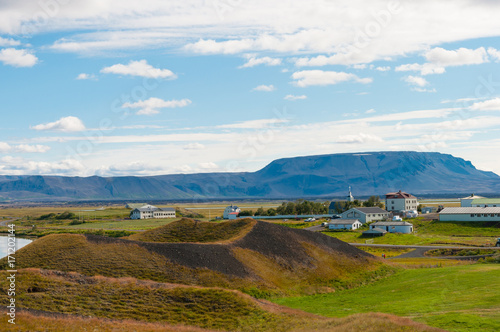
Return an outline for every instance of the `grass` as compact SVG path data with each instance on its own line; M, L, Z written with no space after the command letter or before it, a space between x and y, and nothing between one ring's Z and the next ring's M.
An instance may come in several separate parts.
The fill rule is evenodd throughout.
M320 317L272 304L266 301L257 301L241 293L222 289L191 287L142 281L132 278L121 278L87 277L79 274L33 269L19 270L16 277L18 286L16 299L19 307L43 311L37 315L21 311L16 314L16 331L48 330L53 331L148 331L152 332L165 331L195 332L204 330L197 327L221 330L249 332L258 331L303 331L371 331L375 332L396 331L437 331L434 329L407 319L385 314L361 314L338 319ZM7 287L6 272L0 272L0 287ZM58 317L51 317L51 313L63 313L70 316ZM3 302L8 299L4 292L0 297Z
M176 218L169 218L167 219L148 219L128 220L120 221L98 222L91 222L78 225L70 226L65 226L65 229L97 229L118 230L116 229L125 230L143 230L152 229L169 224L180 219Z
M149 242L189 242L206 243L226 241L230 240L234 238L243 236L252 228L255 223L252 219L231 220L219 223L205 222L199 222L189 219L182 219L145 232L132 235L128 238L135 240Z
M401 255L402 254L407 253L415 249L394 248L375 247L363 246L357 246L357 248L369 253L375 256L382 257L383 254L387 258L389 258Z
M454 221L456 222L448 221L424 221L419 218L417 218L411 221L414 225L418 233L424 235L436 235L457 237L494 237L500 235L500 222L462 222Z
M343 317L354 313L383 312L408 317L427 324L452 331L500 331L500 282L500 264L476 264L429 269L408 269L369 285L355 289L340 291L333 294L325 294L313 296L281 299L274 301L279 304L330 317Z

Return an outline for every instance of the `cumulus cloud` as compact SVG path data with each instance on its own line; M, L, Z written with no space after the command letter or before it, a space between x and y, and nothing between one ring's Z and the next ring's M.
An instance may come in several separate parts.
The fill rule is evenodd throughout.
M412 64L404 64L396 67L395 70L397 72L418 71L423 76L431 74L442 74L446 71L445 67L439 65L427 63L421 64L414 63Z
M12 148L8 143L4 142L0 142L0 152L3 153L10 151Z
M93 74L82 73L80 74L76 77L76 80L95 80L96 78L97 77Z
M22 144L15 146L15 150L20 152L31 153L44 153L50 150L50 147L45 145L37 145L39 144L33 145Z
M64 117L54 122L43 124L36 125L30 128L39 131L50 131L73 132L82 131L86 130L86 128L82 121L78 118L73 116L67 116L69 117Z
M465 48L460 48L456 50L447 50L437 47L432 49L425 54L425 57L429 63L430 63L442 66L459 66L477 64L481 64L489 61L488 58L487 52L483 46L474 50Z
M231 124L220 125L215 128L232 129L258 129L270 127L289 122L289 120L285 119L271 118L273 119L266 119L252 120Z
M24 49L7 48L0 50L0 62L4 63L5 65L9 65L15 67L31 67L38 63L38 58L29 51Z
M500 51L492 47L488 48L488 51L487 51L491 58L496 62L500 62Z
M255 57L249 57L246 63L239 67L240 68L246 68L253 67L258 65L277 66L282 64L282 60L278 58L264 57L259 58Z
M7 39L5 38L0 37L0 46L17 46L21 45L21 42L14 40L10 38Z
M294 95L288 94L290 95L287 95L283 98L286 100L294 101L298 100L302 100L307 99L307 96L305 95Z
M254 91L271 92L273 91L275 90L275 89L274 85L260 85L256 87L251 90Z
M152 65L148 64L146 60L141 60L139 61L130 61L127 65L121 64L116 64L109 67L106 67L101 70L101 73L109 73L121 75L126 75L143 77L150 78L177 79L177 76L173 72L167 69L162 69L153 67Z
M500 111L500 98L495 98L493 99L488 100L481 102L477 102L473 104L469 107L473 110L490 111Z
M121 108L138 108L137 115L149 115L158 114L160 109L165 108L174 108L185 107L192 103L190 99L174 100L170 100L168 101L158 98L153 97L146 100L139 101L134 103L124 103Z
M307 70L303 71L299 71L292 74L292 78L295 80L293 84L299 87L318 86L332 85L337 84L343 82L352 81L358 83L367 84L373 81L371 78L360 78L356 75L351 73L317 70Z
M85 172L86 168L79 160L69 159L53 162L43 162L28 160L26 160L19 158L6 157L1 159L0 171L2 174L13 175L38 174L45 175L57 175L80 174Z
M380 66L372 68L378 71L384 72L392 70L391 69L391 67L389 66Z
M404 81L412 85L420 87L424 87L428 85L429 83L427 80L422 77L414 76L410 75L408 76L403 78Z

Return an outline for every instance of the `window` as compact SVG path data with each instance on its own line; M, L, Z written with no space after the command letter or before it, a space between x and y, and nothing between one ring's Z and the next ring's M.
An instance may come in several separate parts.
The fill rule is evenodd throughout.
M474 214L469 215L472 217L474 217Z

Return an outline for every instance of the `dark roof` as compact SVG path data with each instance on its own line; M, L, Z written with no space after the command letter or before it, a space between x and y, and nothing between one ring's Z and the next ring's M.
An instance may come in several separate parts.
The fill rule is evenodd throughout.
M415 198L416 200L416 197L412 195L405 192L403 192L400 190L401 191L391 193L387 193L386 195L386 199L390 199Z
M381 213L388 213L387 211L381 208L377 207L357 207L353 208L366 214Z

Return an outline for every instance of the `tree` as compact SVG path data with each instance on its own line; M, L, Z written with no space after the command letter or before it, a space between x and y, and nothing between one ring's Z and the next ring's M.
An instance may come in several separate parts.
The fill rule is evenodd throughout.
M380 209L383 205L380 201L380 197L378 196L370 196L368 200L364 202L363 201L363 206L368 207L380 207Z
M267 215L263 208L261 206L260 209L259 207L255 213L255 216L265 216Z
M240 212L239 214L240 218L242 216L253 216L253 212L249 210L244 210Z

